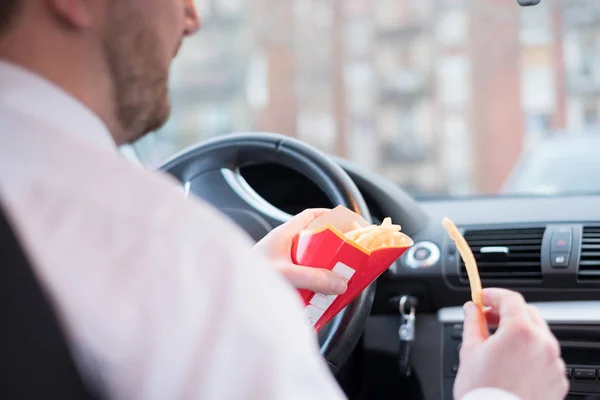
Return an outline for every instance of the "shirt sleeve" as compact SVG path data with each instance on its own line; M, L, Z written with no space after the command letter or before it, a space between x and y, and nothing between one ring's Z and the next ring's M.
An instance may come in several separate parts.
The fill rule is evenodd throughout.
M6 202L15 218L37 275L52 299L82 375L108 399L166 400L173 399L266 400L343 399L344 395L319 352L317 336L308 324L299 296L265 259L255 252L247 235L220 213L193 198L183 199L179 186L140 169L115 154L88 147L59 146L58 136L42 130L34 139L29 138L18 155L3 161L4 171L13 171L12 165L29 166L17 179L6 173L1 184L11 183Z
M160 235L138 233L144 240L144 249L137 252L135 261L128 265L129 271L114 271L110 302L103 296L104 310L97 311L104 316L104 328L87 332L81 343L95 343L92 356L84 354L84 359L93 359L111 398L153 400L176 399L217 399L222 400L257 399L266 400L345 399L344 395L319 352L316 334L308 324L300 299L293 288L259 254L252 250L252 244L240 230L215 212L204 213L198 218L193 211L169 221L176 229ZM80 355L91 349L80 347Z
M459 400L520 400L520 398L509 392L501 389L495 388L481 388L470 392Z
M190 378L202 376L203 385L195 388L194 379L190 380L190 390L197 392L189 398L224 399L238 400L242 398L272 400L287 399L291 400L312 399L338 400L345 397L320 354L316 334L309 324L299 297L296 292L261 255L252 250L251 243L228 226L224 225L221 242L221 260L214 258L211 268L230 267L229 271L213 277L211 294L214 319L205 326L202 336L213 342L212 351L201 350L198 355L207 354L205 369L189 369ZM198 252L198 263L207 258L206 252ZM190 347L200 346L201 342L192 338Z
M137 168L115 151L97 147L87 140L92 128L71 133L72 126L54 128L28 111L2 111L0 142L0 190L38 278L51 299L82 375L102 392L100 397L115 399L163 400L178 399L238 400L243 399L319 399L336 400L344 397L319 352L316 335L307 324L299 296L267 262L253 251L249 238L229 220L205 204L182 196L181 186L171 179ZM73 120L88 122L78 111L69 109ZM4 131L19 131L18 135L4 135Z

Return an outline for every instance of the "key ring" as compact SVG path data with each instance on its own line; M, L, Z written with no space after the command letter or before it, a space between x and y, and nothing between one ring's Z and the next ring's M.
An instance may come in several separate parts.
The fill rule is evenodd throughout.
M407 314L407 304L411 296L405 295L400 298L399 305L399 310L402 317L407 317L407 315L411 315L414 316L415 312L415 307L411 305L410 310Z
M405 307L408 300L408 296L407 295L403 295L405 296L402 296L399 302L399 310L402 317L404 317L406 316Z

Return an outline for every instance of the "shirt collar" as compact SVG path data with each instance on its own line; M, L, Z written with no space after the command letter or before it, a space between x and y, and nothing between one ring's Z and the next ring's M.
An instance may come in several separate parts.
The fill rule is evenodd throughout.
M115 143L105 123L94 113L81 102L56 85L36 74L16 65L0 61L0 107L8 107L39 120L69 134L78 135L108 149L116 149Z

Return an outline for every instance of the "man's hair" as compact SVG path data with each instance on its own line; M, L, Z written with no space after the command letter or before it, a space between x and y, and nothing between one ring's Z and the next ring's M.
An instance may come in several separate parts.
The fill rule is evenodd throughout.
M6 33L13 23L14 23L21 5L21 0L0 0L0 36Z

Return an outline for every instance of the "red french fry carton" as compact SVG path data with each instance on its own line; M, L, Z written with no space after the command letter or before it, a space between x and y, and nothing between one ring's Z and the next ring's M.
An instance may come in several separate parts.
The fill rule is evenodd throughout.
M292 247L292 259L295 264L331 270L345 277L348 281L348 290L341 296L319 294L305 289L298 290L305 303L310 322L317 332L354 299L371 283L378 277L414 243L407 235L402 246L381 247L372 251L347 238L344 234L353 230L352 222L356 222L362 227L369 225L362 217L343 206L339 206L318 218L294 239Z

